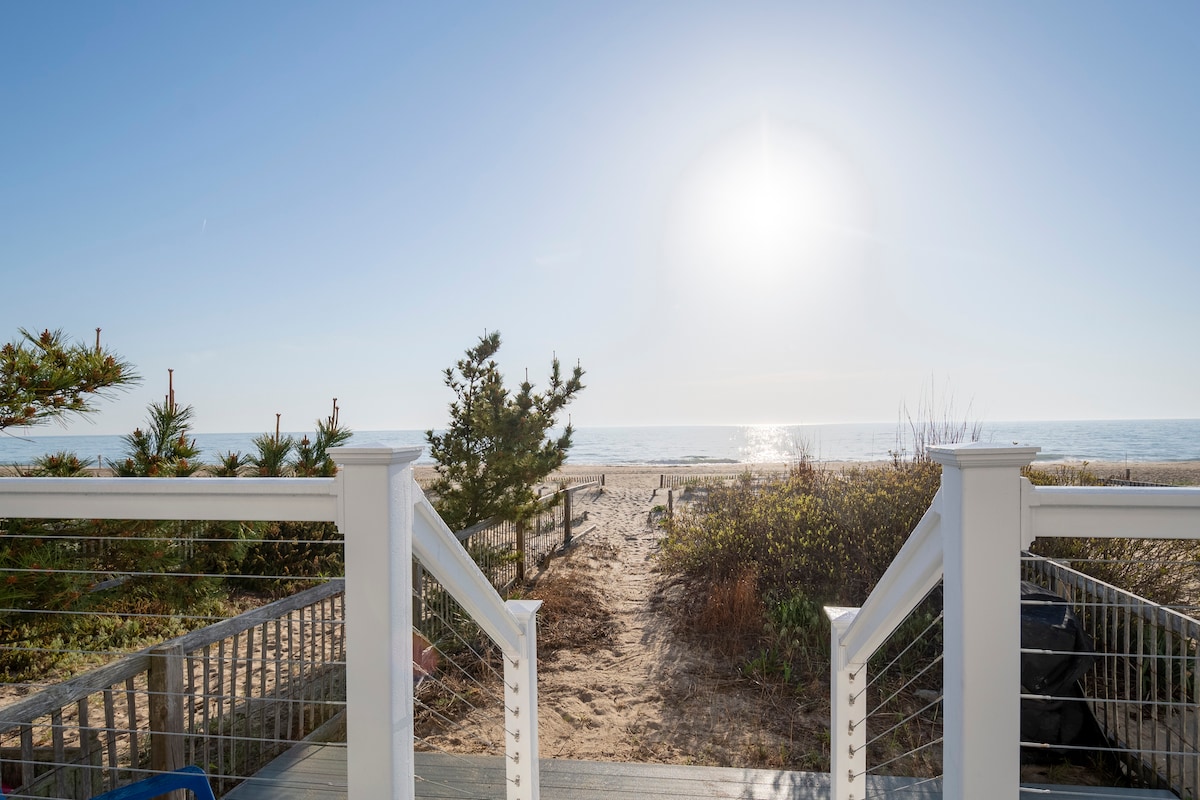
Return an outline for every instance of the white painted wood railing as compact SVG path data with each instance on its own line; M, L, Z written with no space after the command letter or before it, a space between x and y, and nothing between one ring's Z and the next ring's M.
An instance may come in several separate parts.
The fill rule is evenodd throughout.
M429 573L446 588L455 587L451 592L485 633L500 646L504 654L504 687L506 758L509 798L538 798L540 789L539 781L537 723L536 615L542 601L510 600L499 606L496 590L425 497L421 495L415 506L416 516L414 530L413 553ZM405 619L412 619L411 611Z
M974 444L930 448L931 457L943 466L942 485L928 511L861 609L827 608L832 624L832 663L831 776L834 800L862 800L865 796L866 720L849 704L866 679L865 663L940 578L944 581L944 688L943 797L1015 800L1020 794L1020 555L1037 537L1200 538L1200 489L1035 487L1020 475L1021 468L1031 463L1039 448Z
M349 800L410 799L414 796L412 663L412 558L416 557L500 647L505 657L508 800L538 800L536 663L536 601L503 601L422 495L413 477L412 465L421 448L343 447L329 451L340 467L337 478L146 478L7 478L0 480L0 517L114 519L335 521L344 536L347 610L347 770Z

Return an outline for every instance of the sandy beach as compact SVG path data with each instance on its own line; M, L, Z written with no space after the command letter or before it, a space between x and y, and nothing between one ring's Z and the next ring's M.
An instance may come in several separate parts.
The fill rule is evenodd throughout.
M747 472L758 474L787 472L787 463L676 465L627 465L575 464L569 463L556 473L566 476L586 476L603 474L608 487L643 488L658 488L662 475L675 476L736 475ZM1200 485L1200 461L1168 462L1124 462L1049 461L1034 463L1036 469L1052 472L1062 469L1076 470L1085 467L1099 477L1176 485ZM829 461L818 463L822 469L837 471L874 466L887 466L890 462ZM416 477L421 480L435 477L434 467L427 465L417 465Z

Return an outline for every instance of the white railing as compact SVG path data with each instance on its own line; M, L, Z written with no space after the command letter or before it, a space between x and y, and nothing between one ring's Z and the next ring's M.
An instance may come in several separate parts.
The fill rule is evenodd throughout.
M533 800L538 797L536 658L535 619L539 601L503 601L425 499L413 476L412 464L421 448L344 447L330 450L340 469L337 478L192 478L188 479L86 478L7 478L0 481L0 518L334 521L345 540L347 672L347 786L349 800L408 799L414 797L413 728L412 565L414 556L434 576L502 650L505 664L507 798Z
M831 623L831 780L834 800L861 800L866 797L867 737L865 690L868 683L867 663L870 658L942 578L941 505L942 493L940 489L930 506L863 606L859 608L826 607Z
M1035 487L1020 475L1021 468L1031 463L1039 448L975 444L931 448L930 456L943 466L942 485L930 508L861 609L827 608L832 624L831 701L831 777L833 800L862 800L866 795L867 720L862 708L851 705L866 679L865 666L875 651L941 577L944 583L943 738L943 796L1014 800L1020 793L1020 585L1022 552L1038 537L1200 538L1200 489Z
M509 798L537 798L539 794L538 743L537 736L536 613L542 601L511 600L501 606L492 600L498 597L494 588L423 495L416 505L416 520L413 553L431 575L452 594L486 634L500 647L504 655L505 748Z

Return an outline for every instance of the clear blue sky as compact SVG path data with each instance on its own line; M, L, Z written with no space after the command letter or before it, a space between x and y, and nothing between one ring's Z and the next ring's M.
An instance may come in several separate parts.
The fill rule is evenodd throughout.
M164 395L168 367L201 432L268 431L281 411L285 430L307 429L337 395L345 424L358 430L441 426L450 397L440 373L486 330L502 331L501 364L509 378L543 379L553 353L588 370L588 388L572 408L576 425L891 421L932 383L984 420L1200 417L1200 5L1192 3L530 3L412 4L393 2L9 2L0 4L0 340L20 329L62 328L87 341L102 326L106 343L136 364L146 381L68 432L125 433L141 422L146 404Z

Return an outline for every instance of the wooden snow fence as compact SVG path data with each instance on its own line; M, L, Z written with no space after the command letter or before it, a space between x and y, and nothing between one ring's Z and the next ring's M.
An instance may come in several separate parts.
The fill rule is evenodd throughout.
M18 796L84 799L157 772L195 763L209 774L218 796L345 710L344 580L334 580L130 655L29 696L0 709L0 770L5 784Z

